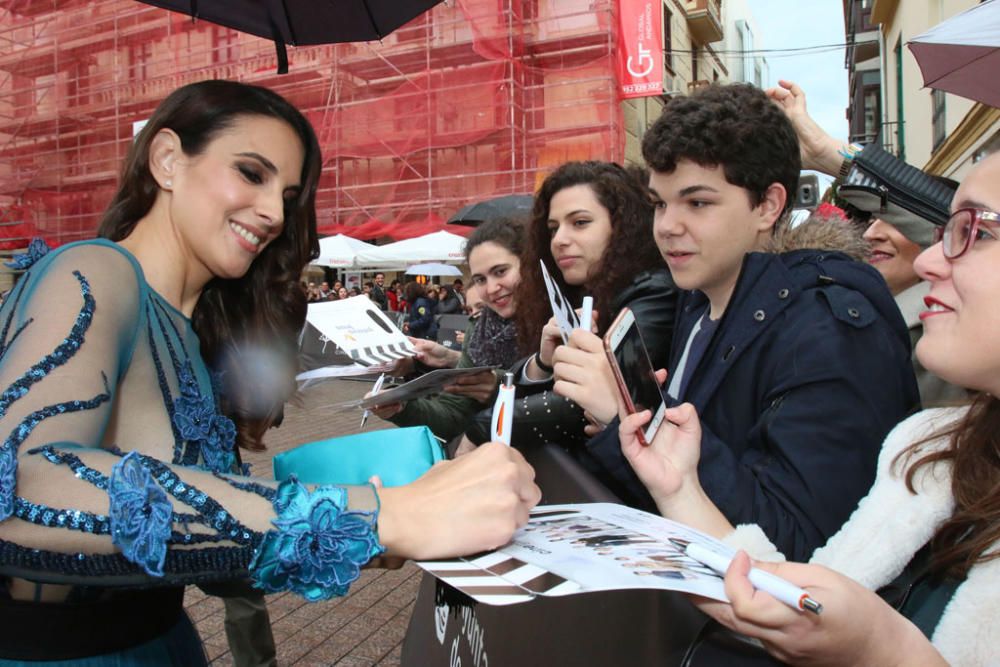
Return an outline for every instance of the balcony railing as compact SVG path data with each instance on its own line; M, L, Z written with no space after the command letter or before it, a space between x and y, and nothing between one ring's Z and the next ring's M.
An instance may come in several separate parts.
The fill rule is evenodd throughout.
M721 0L687 0L684 4L688 24L692 37L698 44L702 45L722 40L724 36L721 13Z

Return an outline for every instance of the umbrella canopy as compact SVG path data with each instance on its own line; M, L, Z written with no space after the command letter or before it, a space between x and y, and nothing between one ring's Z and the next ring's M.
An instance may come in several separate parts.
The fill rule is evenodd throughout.
M358 252L357 260L358 266L389 266L400 263L409 264L423 262L436 262L461 263L465 261L464 253L465 237L441 231Z
M515 194L498 197L470 204L464 207L448 220L448 224L455 224L475 227L485 221L501 217L514 218L526 217L530 214L533 203L533 195Z
M307 45L378 40L438 4L442 0L339 0L335 2L314 0L194 0L141 0L146 3L264 38L278 40L289 45Z
M922 72L925 86L956 94L995 107L1000 107L1000 83L995 76L1000 66L1000 4L995 0L988 0L950 18L911 40L908 45Z
M412 275L443 276L461 276L462 272L456 267L451 265L440 263L422 263L408 267L405 273Z
M340 234L319 239L320 255L312 264L333 267L354 267L356 259L358 253L366 250L375 249L374 245Z
M166 0L139 0L145 3L187 15L253 35L274 40L278 51L279 73L287 72L287 56L284 45L309 45L378 40L438 4L441 0L279 0Z

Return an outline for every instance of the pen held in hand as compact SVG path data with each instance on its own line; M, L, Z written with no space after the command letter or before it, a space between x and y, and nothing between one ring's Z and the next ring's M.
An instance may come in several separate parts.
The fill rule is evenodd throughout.
M589 332L591 329L593 309L593 296L583 296L580 320L580 328Z
M509 446L511 442L511 434L515 392L512 373L506 373L504 380L499 387L496 402L494 406L491 422L492 430L492 440L503 442Z
M374 396L380 392L385 380L386 375L383 372L374 383L371 395ZM364 429L367 421L370 415L370 410L365 409L363 413L359 429Z
M752 567L747 577L755 589L766 592L784 604L801 611L809 611L817 615L822 612L822 605L811 597L807 591L782 578L757 568ZM732 557L720 554L699 544L675 538L668 538L670 542L691 558L702 563L721 575L725 575L732 561Z

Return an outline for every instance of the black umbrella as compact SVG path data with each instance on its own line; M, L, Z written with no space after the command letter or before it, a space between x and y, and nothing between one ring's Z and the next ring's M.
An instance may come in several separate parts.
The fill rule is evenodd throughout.
M180 13L257 36L274 40L278 51L279 73L287 72L287 56L284 45L309 45L378 40L438 4L442 0L201 0L139 0L145 3Z
M455 224L474 227L486 221L500 217L515 218L525 217L530 214L533 203L533 195L516 194L499 197L470 204L464 207L448 220L448 224Z

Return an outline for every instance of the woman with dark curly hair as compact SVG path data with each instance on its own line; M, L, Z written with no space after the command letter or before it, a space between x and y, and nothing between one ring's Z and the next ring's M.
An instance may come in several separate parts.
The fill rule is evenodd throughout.
M548 176L535 196L520 284L516 296L519 306L516 317L520 353L530 356L512 368L521 379L521 392L534 392L537 398L518 401L513 444L543 441L577 442L585 436L581 405L600 426L614 417L617 390L598 338L586 332L574 332L575 339L567 348L585 346L580 355L569 355L553 380L553 353L562 342L546 294L540 263L544 264L570 303L579 308L584 295L593 295L597 335L602 336L618 312L627 305L634 313L655 362L664 367L670 347L676 290L652 238L653 207L647 193L642 169L629 170L610 162L588 161L565 163ZM480 428L468 434L472 442L485 440L487 430ZM595 344L598 354L590 354Z
M235 442L257 444L290 392L297 363L290 342L305 323L306 302L298 281L305 264L318 254L314 200L322 164L314 131L300 112L270 90L228 81L204 81L179 88L160 104L130 150L119 189L100 227L101 238L66 245L47 254L37 247L20 266L26 271L0 311L0 426L6 435L0 447L0 617L23 628L0 641L0 665L10 660L82 665L201 665L207 663L196 632L183 611L184 584L249 579L263 592L292 590L313 601L343 595L363 568L384 554L423 559L471 553L506 542L539 497L531 471L518 454L499 442L461 461L438 466L411 484L395 488L322 486L249 478L237 464Z

